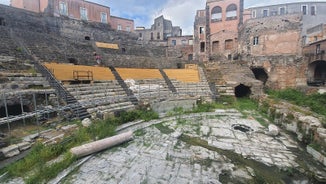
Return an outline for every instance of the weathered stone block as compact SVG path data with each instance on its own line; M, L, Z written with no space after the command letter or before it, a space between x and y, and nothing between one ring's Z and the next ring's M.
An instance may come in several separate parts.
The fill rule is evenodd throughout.
M23 151L29 149L31 147L31 143L27 142L22 142L18 144L17 145L20 151Z
M273 136L277 136L279 133L279 129L276 125L270 124L268 127L268 134Z
M300 121L304 123L307 123L309 127L313 128L314 127L319 127L321 126L321 122L316 118L311 116L300 116L299 118L299 122Z
M89 127L92 123L92 121L88 118L86 118L82 120L82 125L85 127Z
M307 152L310 154L317 160L321 163L324 163L325 157L320 153L313 148L309 146L307 146Z
M19 148L17 145L11 145L2 149L1 150L1 151L7 159L8 158L9 158L19 154L20 153Z

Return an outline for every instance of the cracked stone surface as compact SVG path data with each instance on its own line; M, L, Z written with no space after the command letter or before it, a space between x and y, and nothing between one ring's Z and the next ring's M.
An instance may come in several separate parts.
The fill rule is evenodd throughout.
M254 174L253 169L248 166L244 167L237 167L227 156L215 151L199 146L190 145L177 138L182 134L192 137L196 137L207 142L209 146L223 150L228 150L238 154L245 158L255 160L269 166L276 166L280 168L297 167L296 156L291 152L289 148L297 148L296 143L285 135L280 135L276 137L272 137L263 133L266 128L262 126L255 120L243 118L239 112L218 110L218 112L193 116L189 115L184 116L178 120L178 118L168 118L161 121L163 126L175 131L171 133L162 133L159 128L149 123L147 127L139 131L134 140L122 146L113 148L104 152L100 153L82 165L79 170L68 177L63 183L175 183L221 183L222 177L226 175L239 183L245 183L253 178ZM231 128L235 124L246 125L254 131L247 133ZM160 121L156 120L152 124L160 123Z

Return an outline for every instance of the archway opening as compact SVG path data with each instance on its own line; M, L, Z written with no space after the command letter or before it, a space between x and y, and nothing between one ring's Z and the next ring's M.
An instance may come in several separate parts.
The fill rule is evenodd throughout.
M85 40L89 40L87 41L91 40L90 37L91 36L85 36Z
M7 108L8 116L12 116L21 115L22 113L21 105L19 104L15 104L13 105L7 105ZM2 117L6 117L6 109L4 106L0 108L0 116ZM30 112L30 110L28 106L24 105L23 108L23 112Z
M74 58L68 58L69 63L76 65L78 65L78 60Z
M6 25L5 20L4 18L0 17L0 26L5 26Z
M242 84L241 84L235 87L235 95L237 98L248 97L251 95L251 91L250 87L246 86Z
M314 86L318 86L325 85L326 81L326 61L320 60L321 61L316 61L310 64L309 63L308 70L308 85Z
M253 68L251 69L254 74L256 79L262 81L264 85L265 85L268 79L268 75L265 70L264 68Z

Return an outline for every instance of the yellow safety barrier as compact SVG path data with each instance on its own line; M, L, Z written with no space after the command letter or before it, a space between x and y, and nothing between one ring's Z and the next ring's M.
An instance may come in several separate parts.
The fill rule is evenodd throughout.
M129 79L141 80L142 79L163 79L162 75L161 74L158 69L146 69L128 68L116 68L117 71L124 80Z
M182 82L199 82L200 80L198 70L190 69L164 69L164 71L170 79L175 79Z
M57 80L62 81L70 81L75 80L74 75L74 71L89 71L93 73L93 80L96 81L111 80L115 80L115 78L109 68L92 66L77 65L60 63L44 63L45 66L53 73Z
M96 42L96 46L99 48L115 49L118 50L116 49L120 49L119 48L118 44L107 43L101 42Z

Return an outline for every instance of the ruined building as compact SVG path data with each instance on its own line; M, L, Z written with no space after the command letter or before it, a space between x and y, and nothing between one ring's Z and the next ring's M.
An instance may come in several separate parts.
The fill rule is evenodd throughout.
M144 42L158 42L156 43L162 42L163 45L166 45L166 40L167 42L168 37L175 36L173 37L181 36L182 34L182 29L178 26L173 26L171 21L166 19L164 19L163 15L159 17L158 17L154 20L154 24L152 25L150 29L146 29L143 27L138 27L135 31L138 35L138 39Z

